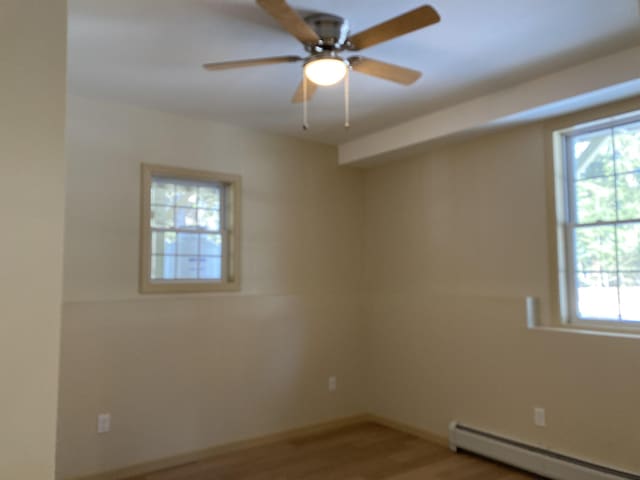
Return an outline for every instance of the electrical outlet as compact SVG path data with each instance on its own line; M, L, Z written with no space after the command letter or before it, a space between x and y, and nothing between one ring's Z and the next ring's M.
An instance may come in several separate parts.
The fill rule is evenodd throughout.
M534 424L539 427L546 427L546 413L544 408L539 407L535 407L534 410Z
M330 392L334 392L337 388L337 377L335 376L330 376L328 380L328 389Z
M103 413L98 415L97 420L97 433L101 434L109 432L111 427L111 413Z

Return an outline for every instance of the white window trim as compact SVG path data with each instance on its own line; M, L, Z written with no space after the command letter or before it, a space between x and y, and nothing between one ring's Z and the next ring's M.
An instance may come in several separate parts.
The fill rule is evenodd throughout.
M565 128L553 131L553 161L555 229L555 242L557 258L556 270L557 284L557 299L560 315L559 322L562 327L574 327L585 330L637 333L640 329L640 322L626 320L594 319L583 319L579 318L576 311L577 305L574 264L573 260L573 248L570 241L571 235L570 215L571 195L570 183L572 179L569 165L570 161L567 144L572 136L610 128L640 121L640 112L636 110L631 112L590 121ZM625 222L612 222L613 225Z
M241 177L237 175L142 163L141 170L140 255L139 278L139 289L140 293L172 294L177 293L198 293L228 291L240 291L240 271ZM221 230L224 238L223 267L223 279L219 281L166 280L156 281L151 281L151 229L150 225L151 185L153 177L165 177L169 179L180 179L216 183L224 185L224 196Z

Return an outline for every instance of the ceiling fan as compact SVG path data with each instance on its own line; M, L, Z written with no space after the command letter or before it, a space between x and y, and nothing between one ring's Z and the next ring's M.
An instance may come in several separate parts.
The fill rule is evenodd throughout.
M236 68L285 63L303 62L303 79L292 99L294 103L305 102L311 99L318 87L336 84L346 77L349 70L384 79L404 85L411 85L420 78L421 72L396 65L359 56L341 57L343 51L359 51L364 49L439 22L441 16L430 6L422 6L363 31L354 35L350 34L348 21L342 17L323 13L315 13L303 18L284 0L257 0L257 4L280 23L283 28L301 42L308 54L304 57L294 55L203 64L205 70L214 71Z

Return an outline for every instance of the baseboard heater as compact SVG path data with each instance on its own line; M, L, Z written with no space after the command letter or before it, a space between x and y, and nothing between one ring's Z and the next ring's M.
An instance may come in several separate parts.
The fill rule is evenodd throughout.
M541 448L535 447L462 425L456 422L451 422L449 430L449 444L452 451L462 450L477 454L521 469L554 480L640 480L640 476L633 474L593 464L588 462L552 452Z

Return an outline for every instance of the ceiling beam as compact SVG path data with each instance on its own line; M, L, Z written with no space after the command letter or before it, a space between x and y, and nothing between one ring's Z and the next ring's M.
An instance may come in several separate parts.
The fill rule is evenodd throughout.
M497 126L506 126L560 115L640 94L640 47L636 47L603 57L484 96L419 117L413 120L360 137L339 145L339 161L341 165L366 165L371 162L402 158L426 148L436 141Z

